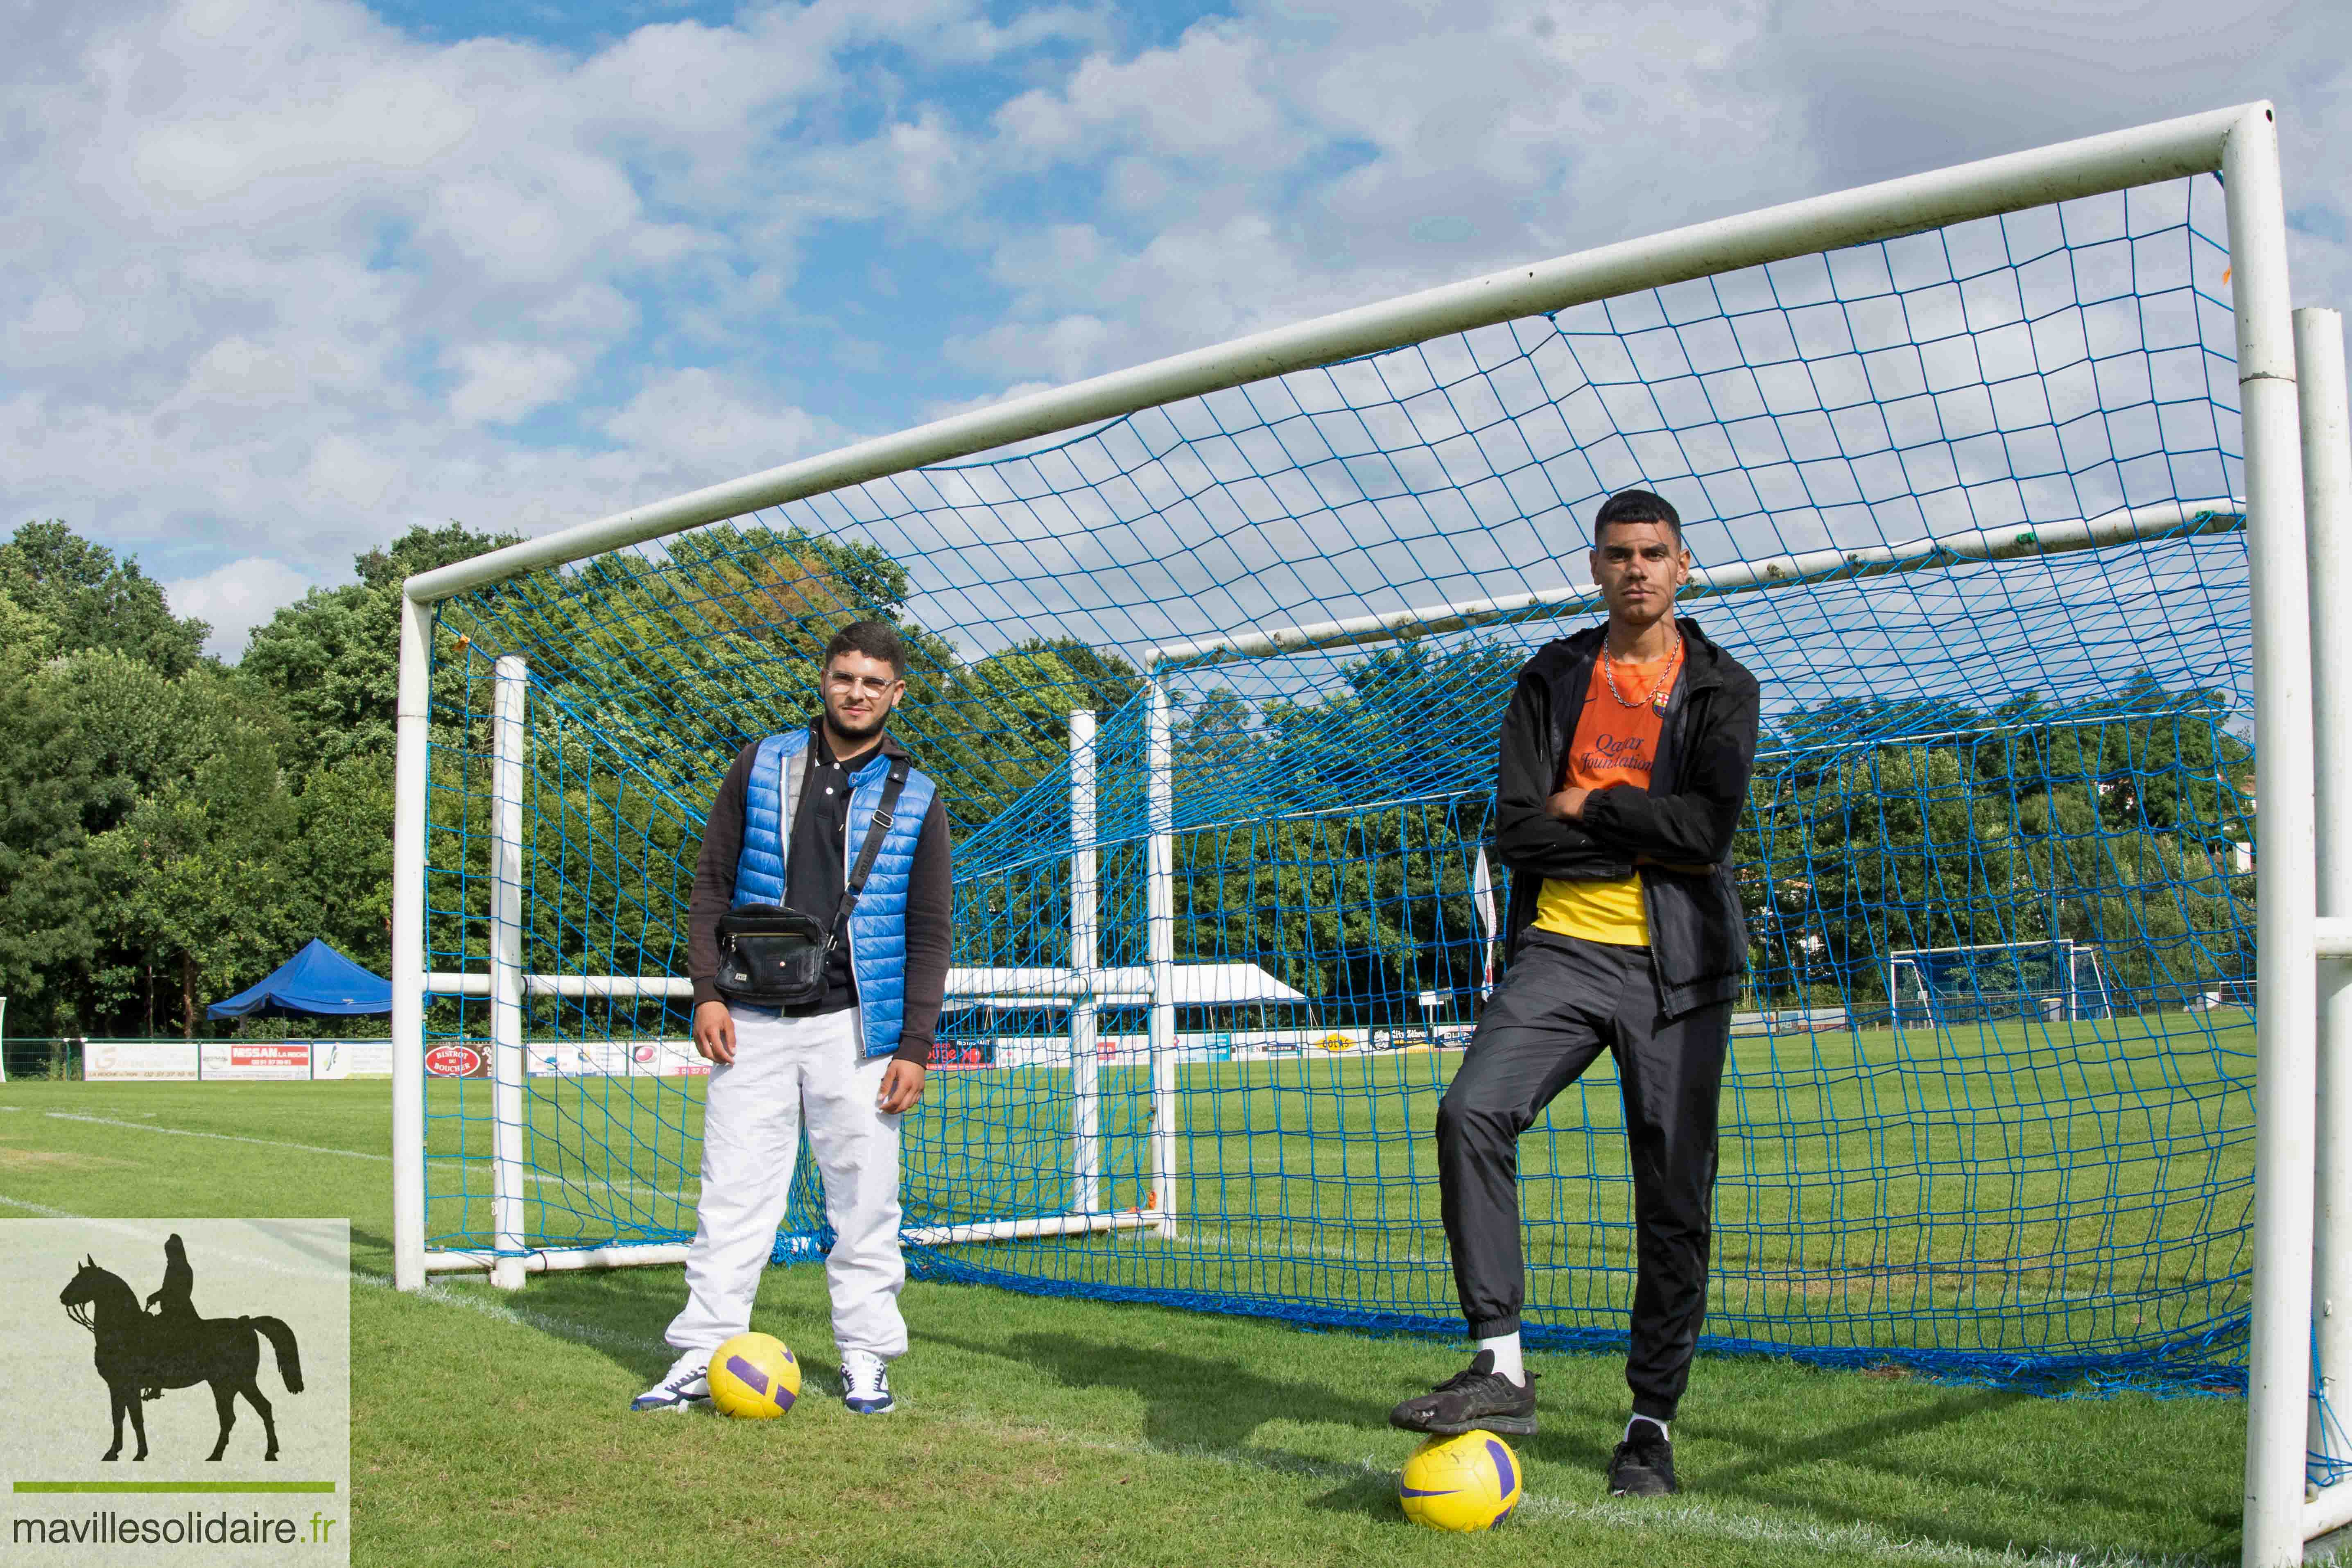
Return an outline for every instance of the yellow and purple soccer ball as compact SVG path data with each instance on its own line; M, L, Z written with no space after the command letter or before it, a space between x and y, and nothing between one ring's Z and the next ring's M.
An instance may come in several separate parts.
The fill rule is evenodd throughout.
M1399 1496L1405 1515L1418 1524L1450 1531L1483 1531L1507 1520L1521 1498L1523 1479L1517 1456L1499 1437L1482 1430L1455 1436L1428 1437L1407 1460L1399 1478Z
M793 1354L779 1339L764 1333L748 1332L730 1338L713 1352L707 1373L713 1407L729 1416L749 1419L776 1419L792 1407L801 1388L801 1372Z

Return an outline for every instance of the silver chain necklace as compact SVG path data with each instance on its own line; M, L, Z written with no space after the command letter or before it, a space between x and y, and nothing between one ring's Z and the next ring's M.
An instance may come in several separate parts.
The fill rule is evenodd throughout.
M1605 639L1601 652L1603 673L1611 694L1622 708L1636 710L1645 703L1654 708L1663 707L1664 693L1679 669L1683 652L1681 639L1677 637L1674 652L1666 661L1666 667L1645 697L1640 700L1628 700L1619 689L1616 674L1617 662L1610 653Z

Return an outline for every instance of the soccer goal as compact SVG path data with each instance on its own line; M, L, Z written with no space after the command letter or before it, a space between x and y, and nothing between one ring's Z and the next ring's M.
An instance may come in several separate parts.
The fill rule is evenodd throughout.
M909 1265L924 1277L1379 1331L1456 1333L1429 1128L1482 999L1503 895L1484 875L1496 718L1528 652L1600 611L1583 566L1593 508L1636 483L1675 501L1700 566L1683 608L1762 679L1767 729L1737 863L1750 924L1752 1009L1804 1025L1739 1036L1727 1076L1708 1344L2007 1384L2250 1388L2248 1562L2288 1563L2352 1488L2304 1500L2315 1279L2347 1262L2315 1217L2315 1158L2333 1171L2352 1087L2319 1078L2320 954L2352 952L2352 873L2317 921L2315 821L2339 810L2314 773L2313 688L2352 657L2313 658L2307 571L2331 611L2343 467L2315 460L2308 568L2302 442L2343 445L2340 329L2325 311L2290 321L2272 113L2255 104L1946 170L1521 267L1017 399L580 526L411 579L402 621L395 950L395 1261L398 1279L676 1262L693 1229L702 1084L687 1037L684 915L705 808L738 746L812 713L814 654L851 616L892 617L915 662L897 731L939 784L955 826L956 948L931 1092L902 1139ZM1618 1097L1605 1068L1561 1096L1522 1147L1531 1342L1563 1349L1621 1340L1634 1252ZM776 1259L823 1255L822 1196L805 1160Z
M2112 1017L2114 1007L2096 946L2061 940L2011 943L1988 943L1894 951L1887 957L1886 989L1891 1023L1897 1026L1946 1026L2008 1020L2068 1023Z

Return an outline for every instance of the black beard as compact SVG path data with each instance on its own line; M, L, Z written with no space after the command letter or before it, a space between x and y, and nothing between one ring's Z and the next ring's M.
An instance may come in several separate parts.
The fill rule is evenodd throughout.
M886 710L874 719L871 723L862 729L850 727L827 707L824 715L824 722L831 734L845 740L860 742L870 740L881 733L887 722L890 714Z

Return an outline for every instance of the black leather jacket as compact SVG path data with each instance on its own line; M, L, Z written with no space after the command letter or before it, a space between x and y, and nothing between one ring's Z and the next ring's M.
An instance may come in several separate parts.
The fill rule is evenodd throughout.
M1640 869L1664 1015L1669 1017L1736 998L1747 961L1746 931L1728 858L1747 795L1759 733L1759 691L1754 677L1687 619L1676 618L1685 643L1685 665L1662 721L1651 789L1619 784L1592 794L1574 824L1549 815L1546 802L1563 784L1564 759L1582 709L1605 629L1598 626L1544 645L1522 669L1502 725L1496 814L1496 855L1513 874L1506 918L1507 955L1515 954L1532 922L1542 881L1620 879Z

